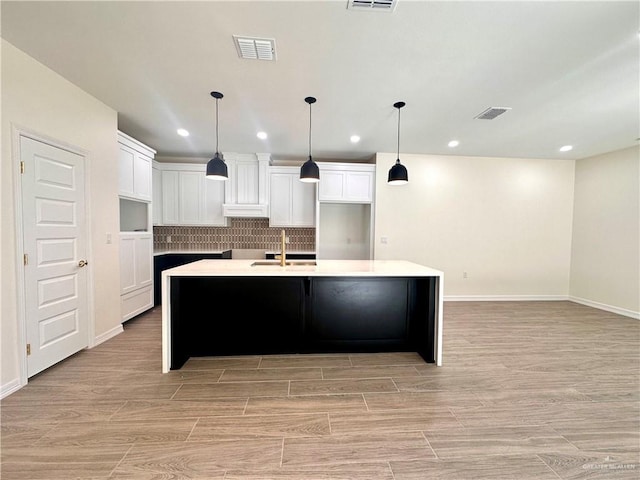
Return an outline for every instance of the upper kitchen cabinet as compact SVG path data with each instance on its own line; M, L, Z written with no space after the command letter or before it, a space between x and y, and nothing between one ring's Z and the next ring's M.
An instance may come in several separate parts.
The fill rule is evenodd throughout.
M373 203L374 199L375 171L375 165L371 164L361 164L329 162L317 162L320 170L320 180L318 190L318 198L319 202L335 203Z
M153 225L162 225L163 222L162 217L162 171L155 159L152 163L152 219Z
M307 183L299 181L300 167L276 166L269 168L270 189L269 204L269 226L274 227L315 227L315 209L316 187L314 183Z
M119 193L120 197L147 202L152 202L152 162L155 155L156 151L127 135L122 132L118 131L118 145L119 149L118 153L119 171Z
M269 154L260 153L250 154L225 153L224 157L227 164L229 177L226 182L225 199L223 207L223 214L227 217L269 217L268 192L269 184L267 176L267 172L271 159Z
M161 180L162 196L162 225L192 225L227 226L227 219L223 215L223 206L225 195L225 182L207 179L205 175L206 171L206 165L198 164L162 164Z

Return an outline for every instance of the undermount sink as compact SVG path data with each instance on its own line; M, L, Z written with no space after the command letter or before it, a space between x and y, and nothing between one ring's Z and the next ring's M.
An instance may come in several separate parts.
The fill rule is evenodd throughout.
M289 260L285 262L285 266L316 266L317 264L315 260ZM280 260L266 260L264 261L256 261L251 264L252 267L257 266L280 266Z

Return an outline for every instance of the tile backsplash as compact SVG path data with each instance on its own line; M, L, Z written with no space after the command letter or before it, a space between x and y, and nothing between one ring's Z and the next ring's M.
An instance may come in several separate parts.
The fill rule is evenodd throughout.
M153 226L154 246L155 251L174 250L213 251L242 248L251 249L263 249L267 251L280 251L281 227L269 227L269 220L265 218L230 218L228 227L190 226ZM315 251L315 228L298 228L290 227L285 229L286 235L290 238L286 248L290 251Z

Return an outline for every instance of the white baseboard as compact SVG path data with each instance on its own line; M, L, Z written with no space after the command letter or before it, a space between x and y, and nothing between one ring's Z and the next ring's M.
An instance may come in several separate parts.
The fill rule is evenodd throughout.
M0 399L4 398L22 388L20 381L21 380L17 378L9 382L0 386Z
M454 295L448 296L446 295L442 298L446 301L566 301L570 299L568 296L564 295Z
M124 331L123 327L121 324L108 331L95 337L93 345L91 348L93 348L110 339L116 336Z
M640 320L640 312L634 311L597 302L578 297L569 296L569 300L573 302L588 306L595 308L613 313Z
M456 295L446 296L442 297L444 301L536 301L570 301L598 309L621 315L640 320L640 312L634 311L573 296L559 295Z

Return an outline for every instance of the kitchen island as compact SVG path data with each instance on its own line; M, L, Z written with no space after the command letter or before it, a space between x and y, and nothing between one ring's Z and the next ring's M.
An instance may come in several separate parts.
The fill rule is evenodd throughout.
M201 260L162 271L162 320L163 372L180 368L191 357L227 355L250 355L306 353L416 351L428 362L442 365L442 320L443 272L408 261L344 260L292 261L282 267L278 261L230 260Z

